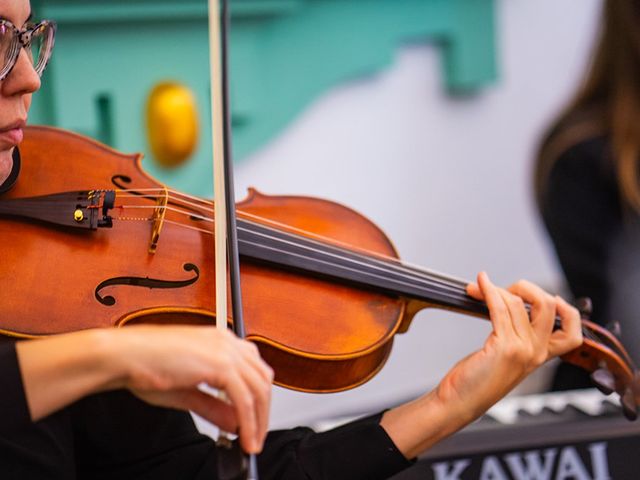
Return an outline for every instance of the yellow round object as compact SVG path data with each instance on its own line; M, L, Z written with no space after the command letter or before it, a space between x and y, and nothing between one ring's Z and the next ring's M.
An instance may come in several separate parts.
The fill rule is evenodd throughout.
M190 89L180 84L172 82L164 82L155 86L149 96L147 107L147 116L148 138L152 154L159 163L166 167L175 167L186 161L192 154L197 147L199 134L198 115L196 105L195 96Z

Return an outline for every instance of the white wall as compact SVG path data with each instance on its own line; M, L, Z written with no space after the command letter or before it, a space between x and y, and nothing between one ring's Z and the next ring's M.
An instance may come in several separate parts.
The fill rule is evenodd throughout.
M552 254L537 220L530 190L530 170L537 137L578 82L594 32L600 0L497 0L500 82L472 98L452 98L443 93L437 48L427 45L413 45L399 48L395 64L386 72L337 87L318 100L286 132L236 170L237 193L240 197L248 186L255 186L265 193L296 193L329 198L353 207L375 221L393 239L403 259L468 279L485 268L496 282L507 284L523 276L553 289L560 281ZM276 389L272 415L273 428L296 424L342 413L375 409L418 394L433 386L455 361L481 344L489 329L485 322L443 312L430 311L419 314L408 334L398 337L390 361L375 379L354 391L331 395L307 395Z

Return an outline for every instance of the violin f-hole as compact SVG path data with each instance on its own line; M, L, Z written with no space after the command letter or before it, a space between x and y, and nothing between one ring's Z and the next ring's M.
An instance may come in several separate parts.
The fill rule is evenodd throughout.
M118 285L125 285L133 287L143 287L152 289L157 288L168 289L183 288L193 284L199 280L200 276L200 269L195 265L187 262L183 267L186 272L194 272L194 277L184 280L169 280L157 279L146 277L135 277L129 276L117 277L105 280L98 285L95 290L95 298L103 305L110 307L116 305L116 298L111 295L102 296L101 291L106 287Z

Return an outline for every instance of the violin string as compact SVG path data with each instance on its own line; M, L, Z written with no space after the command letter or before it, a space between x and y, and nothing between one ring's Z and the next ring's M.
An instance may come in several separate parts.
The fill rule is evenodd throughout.
M582 334L584 338L589 339L598 343L606 345L610 343L605 341L597 332L593 332L583 325L582 330ZM213 234L211 231L187 225L170 220L165 220L167 223L186 228L191 230L200 232L206 234ZM243 243L249 243L262 248L267 248L273 250L278 250L273 247L267 247L263 244L258 244L254 242L248 242L243 240L239 240ZM531 312L531 307L527 304L525 307L529 314ZM332 266L337 266L341 268L349 269L348 268L338 264L332 264ZM279 250L279 252L288 252L284 250ZM560 319L556 318L557 323ZM383 279L387 277L379 277Z
M348 262L354 265L368 267L367 263L349 258L332 252L327 252L299 243L288 240L284 240L280 238L260 232L250 230L240 225L237 230L244 231L248 231L265 239L300 248L315 253L322 253L331 257L339 261ZM260 248L266 248L289 255L294 255L300 258L318 262L338 268L362 274L362 270L351 266L347 267L339 263L323 260L306 255L294 254L288 250L264 247L265 245L254 242L250 242L241 239L241 243L248 243ZM388 277L369 272L368 274L380 280L390 281L403 286L411 288L427 288L431 286L431 282L421 278L412 277L408 275L404 275L404 279L389 279ZM124 209L150 209L163 208L183 214L188 214L188 213L172 207L145 206L136 206L122 205L117 208ZM462 290L455 290L446 295L446 296L452 299L459 299L459 295L466 292ZM196 228L177 222L171 221L165 218L165 222L189 228L196 229ZM373 267L385 273L398 273L387 269L386 270L378 266ZM202 229L196 230L213 235L213 232ZM201 218L206 221L213 222L213 220L208 218ZM464 300L473 301L469 296Z
M322 252L328 248L334 249L341 256L346 251L351 255L356 255L360 257L368 263L372 261L382 265L390 273L392 273L389 269L395 270L393 273L398 273L403 272L430 282L437 280L440 285L446 288L452 288L457 291L466 287L467 282L432 271L427 270L416 266L409 268L405 262L400 262L395 258L378 254L374 252L361 253L350 249L344 250L336 246L325 243L328 242L340 243L348 247L347 244L330 239L317 234L299 229L244 212L239 211L240 216L256 218L278 226L282 228L271 229L279 234L288 235L296 239L299 238L284 229L298 231L304 235L306 240L314 240L307 237L307 235L313 235L317 239L315 243L323 249L316 249L317 252ZM203 215L199 216L190 212L180 211L172 207L150 206L142 206L138 207L128 206L128 208L166 208L181 214L190 216L201 220L214 222L212 219ZM261 228L271 228L261 224ZM322 243L320 240L326 240Z
M417 276L423 275L423 278L417 280L424 280L427 285L432 285L433 281L432 276L438 276L446 281L453 279L455 283L449 282L438 282L438 285L446 286L453 289L453 292L464 295L467 299L472 299L466 295L466 282L460 279L456 279L443 274L415 266L411 270L403 269ZM376 261L380 263L384 262L384 267L388 269L390 267L396 268L396 270L402 269L402 267L406 265L403 261L402 264L397 264L398 260L396 258L379 255L384 258L376 259L349 249L348 253L360 256L369 260ZM585 337L602 343L598 336L591 335L588 329L584 328L582 333ZM298 230L304 233L310 233L285 225L280 224L285 228L290 228L294 230ZM559 318L556 318L556 325L559 329L561 326ZM333 245L329 245L322 243L323 247L337 248ZM292 235L279 229L277 229L278 233ZM526 303L527 310L530 314L530 306ZM253 216L245 212L241 212L246 216ZM292 245L300 247L301 245L292 243ZM263 220L263 217L254 217ZM341 258L344 260L349 260L344 257ZM371 266L368 262L365 266ZM369 253L377 254L375 251ZM328 241L335 241L327 238ZM389 261L394 263L389 265ZM279 222L271 222L276 224ZM325 238L318 235L315 236ZM324 250L320 252L326 253ZM247 221L246 223L252 223Z
M275 252L297 257L302 259L306 259L343 270L349 271L362 274L362 270L353 266L346 265L342 263L338 263L328 260L321 259L301 254L284 249L244 239L238 239L241 243L254 246L263 249L270 250ZM377 279L411 288L424 288L428 289L431 285L427 283L421 285L399 279L390 278L386 276L370 272L365 272L366 275ZM436 292L452 299L459 300L460 296L454 296L452 292ZM363 262L356 262L352 261L351 263L360 266ZM405 276L405 278L412 279L409 277ZM470 296L468 300L472 300Z
M606 345L612 350L617 351L617 348L612 348L609 341L605 341L600 335L584 326L581 326L582 334L585 339L589 339L601 345ZM171 220L165 219L165 222L180 227L206 234L213 235L211 231L183 224L184 223L176 222ZM151 220L147 217L119 217L118 220L149 221ZM342 265L328 262L323 262L339 268L355 271L357 272L358 270L346 267ZM240 240L241 243L251 243L262 248L267 248L273 250L278 250L272 247L267 247L263 244L257 244L254 242L249 242ZM458 300L459 297L451 295L445 293L444 296L453 300ZM561 328L560 319L556 317L555 322L556 327ZM405 282L401 282L394 280L393 282L408 285L412 285ZM527 313L531 313L530 305L526 305ZM386 277L378 276L379 278L387 280L389 279ZM290 253L284 250L279 250L280 252ZM308 259L312 257L304 257Z
M240 241L246 244L250 244L260 248L275 251L281 253L285 253L288 255L292 255L290 251L268 246L263 243L252 242L240 239ZM346 270L358 273L360 270L337 263L324 260L320 260L320 262L343 270ZM178 226L187 228L207 234L212 234L212 232L208 230L193 227L169 220L167 222ZM393 283L410 287L414 286L414 284L395 279L390 281ZM460 298L445 292L444 296L450 299L457 300ZM373 276L383 280L389 281L388 277L380 276L382 275L373 274ZM303 255L294 253L293 255L304 258L313 258ZM586 338L590 336L587 331L585 333ZM530 310L529 305L526 310ZM316 258L312 260L318 261Z
M583 324L582 329L583 337L592 341L611 350L617 354L622 358L624 356L615 343L608 338L604 335L600 333L596 330L588 326Z
M583 336L600 344L606 346L612 350L618 352L618 348L613 344L613 342L597 331L587 326L583 326ZM585 329L587 333L585 336Z
M375 261L376 257L382 262L388 263L393 261L395 268L403 268L408 270L412 270L414 274L428 277L438 277L442 280L455 286L465 287L468 282L445 274L403 261L401 263L398 259L376 252L369 252L360 255L367 256L367 259ZM252 214L248 212L238 211L241 216L255 219L262 223L267 223L277 228L278 232L295 231L308 238L313 237L322 242L322 246L326 246L326 242L330 242L336 244L340 244L353 252L353 246L346 243L322 236L314 232L307 231L270 219ZM167 190L172 194L169 198L175 202L177 196L188 198L196 202L208 205L213 205L213 203L200 198L172 190ZM141 189L140 191L155 191L164 195L165 190L161 189ZM185 203L198 209L198 206L193 202L181 200ZM213 208L204 207L207 210L213 212Z
M170 206L138 205L119 205L114 208L125 210L135 210L133 209L152 210L163 209L177 213L181 215L185 215L197 220L209 222L213 224L214 220L211 218L200 215L190 212L179 209L175 207ZM210 232L213 236L213 231Z
M241 212L244 217L255 219L260 223L264 220L267 220L270 225L274 226L273 230L295 237L294 232L299 234L324 247L342 250L361 257L367 261L371 261L401 270L428 279L435 277L447 282L452 286L460 286L465 287L468 282L423 267L405 262L393 257L376 252L360 250L359 252L353 245L295 227L286 225L276 221L272 221L246 212Z
M190 215L204 221L209 221L213 222L213 220L207 217L203 216L199 216L182 211L172 207L164 207L175 212L186 215ZM167 220L169 223L186 227L187 228L204 233L212 233L210 231L182 224L178 222L171 221ZM141 206L139 208L150 208L154 209L159 207L156 206ZM391 266L397 267L397 265L391 265L385 264L385 268ZM192 206L196 205L190 202L188 203ZM277 233L289 233L287 232L282 232L281 230ZM410 272L413 273L423 273L421 272ZM281 225L284 227L291 227L289 226ZM322 247L327 247L324 243ZM395 260L390 257L386 257L393 260ZM198 201L197 197L193 197ZM247 216L251 216L251 214L247 214ZM272 241L275 238L271 237ZM342 257L343 261L346 258ZM466 293L466 288L463 292ZM205 201L200 203L206 203ZM276 221L272 223L277 223ZM304 233L309 233L308 231ZM246 213L247 212L241 212ZM153 189L148 189L151 190ZM588 336L588 332L587 333Z
M199 203L210 206L211 211L213 211L213 202L199 197L187 194L183 192L176 191L168 188L159 188L147 188L125 189L120 189L114 190L118 193L124 193L139 197L139 192L155 192L160 195L164 196L166 191L171 198L183 197L188 199L194 203Z
M352 252L358 254L352 245L335 239L326 237L314 232L310 232L293 226L284 224L275 220L263 217L240 210L238 213L241 217L256 219L261 225L268 224L275 228L279 233L296 232L308 238L314 238L321 242L322 246L329 246L340 245ZM425 269L424 267L404 261L400 261L396 258L376 252L367 251L360 254L372 260L379 260L386 263L394 263L397 268L402 268L413 271L416 275L420 275L432 277L438 277L456 286L466 286L467 282L461 279L430 269ZM178 196L187 198L208 205L213 205L213 203L193 196L171 190L167 190L173 195L168 196L170 200L176 201ZM165 193L164 189L142 189L131 191L156 191L160 193ZM191 206L198 208L196 204L192 202L184 202ZM206 210L213 212L213 208L206 207ZM324 242L328 242L334 245L329 245Z
M162 207L147 205L141 206L137 206L123 205L118 208L127 209L135 208L148 209L165 208L172 211L185 215L190 215L191 217L195 217L201 220L212 222L210 218L199 216L182 211L173 207ZM328 253L333 256L340 257L340 259L345 260L344 256ZM299 244L295 245L294 243L288 242L293 246L297 246L301 247L303 245ZM315 249L316 253L321 252L326 254L328 252L322 252L321 250ZM267 237L272 240L276 240L275 236ZM358 262L362 265L366 265L364 262ZM387 267L387 273L391 273ZM383 270L379 267L376 267L380 270ZM418 279L424 281L426 279ZM244 230L241 228L239 228L239 230ZM243 229L246 231L249 231L247 229ZM176 221L171 223L177 223ZM308 246L303 248L309 248Z
M213 235L213 232L209 231L210 230L203 229L178 222L167 219L164 219L165 223L173 224L174 225L185 228L202 233L206 234Z
M306 236L311 236L315 237L319 240L327 240L331 242L340 243L347 247L352 246L334 239L327 238L313 232L309 232L289 225L283 224L274 220L252 214L248 212L244 212L240 211L239 213L244 216L254 218L262 222L269 223L282 229L288 229L295 230ZM437 272L433 270L427 269L417 265L402 261L401 265L416 270L417 274L423 273L436 275L448 280L457 285L465 285L469 282ZM167 191L171 194L170 198L174 200L178 197L184 197L196 202L208 205L213 205L213 202L186 193L168 189ZM398 262L398 260L392 257L386 256L377 252L368 252L369 254L378 256L380 260ZM133 191L152 191L163 192L166 190L160 189L139 189ZM212 233L202 229L196 229L204 233ZM185 202L194 207L195 203ZM207 210L213 211L213 208L207 208ZM169 222L178 225L178 222Z
M213 233L206 230L188 226L177 222L170 221L170 223L183 226L202 232L209 233ZM465 299L470 298L466 296L466 289L462 290L456 289L454 287L454 291L451 293L461 294L465 295ZM425 285L414 285L404 281L397 281L402 285L411 287L412 286L417 286L423 288ZM187 212L183 212L171 207L167 207L172 211L176 211L183 214L188 214ZM258 232L258 234L268 238L272 240L279 240L275 238L266 235ZM342 256L337 256L334 254L329 254L341 260L349 260ZM388 281L389 279L387 277L383 277L379 275L374 275L374 276ZM301 245L290 242L285 242L290 244L294 246L301 246ZM203 220L209 221L213 221L210 218L202 217ZM144 208L158 208L153 206L144 206ZM427 281L425 286L430 286L430 282ZM349 270L354 271L358 271L351 267ZM450 298L457 298L450 295L446 295ZM332 263L333 266L339 266L338 264ZM355 262L358 263L363 266L363 262ZM418 279L414 278L414 280L425 280L423 279ZM385 270L378 267L378 270ZM388 268L385 272L389 273ZM314 259L311 257L305 257L307 258ZM239 230L243 230L240 226ZM304 248L309 248L305 246L302 246ZM327 253L326 251L321 253ZM326 264L329 262L323 262ZM364 264L366 266L370 265Z
M143 189L141 190L119 190L118 193L123 192L127 198L147 198L157 200L158 196L157 194L146 194L140 195L133 192L148 191L158 191L158 189ZM190 200L179 200L184 204L191 207L202 209L206 210L212 213L214 212L214 208L205 206L198 205L198 203ZM177 197L169 195L168 199L175 202ZM158 192L159 195L164 196L164 189ZM170 189L168 192L172 192Z
M252 245L259 248L273 251L279 253L283 253L291 256L295 256L302 259L309 260L346 271L362 274L362 270L352 266L347 266L343 264L296 253L293 253L289 250L281 249L263 244L242 239L238 239L241 244ZM398 279L391 279L387 276L376 274L370 272L366 274L390 284L398 285L410 288L419 288L429 292L428 285L422 285ZM183 223L165 219L165 222L196 231L207 234L212 235L211 231L183 224ZM434 292L453 301L460 300L460 296L454 294L457 292ZM128 217L130 218L119 218L128 220L133 219L138 221L138 218ZM466 301L470 302L476 302L469 297ZM238 230L243 230L240 226ZM150 221L147 217L145 220Z
M385 273L403 276L405 280L413 280L419 282L413 284L406 281L399 282L404 286L409 287L425 288L434 285L433 281L427 278L419 277L412 272L413 276L405 273L398 269L396 265L372 265L365 261L353 259L345 256L343 252L337 253L311 247L300 242L298 237L286 232L282 232L278 230L278 233L285 233L298 241L286 240L281 238L246 228L241 223L238 227L238 231L243 231L258 235L266 239L288 245L292 247L302 248L313 253L320 253L334 258L343 262L348 262L363 267L369 267ZM164 207L148 205L140 206L121 205L117 208L124 209L156 209L161 208L181 214L185 215L189 215L208 222L214 222L209 218L196 215L185 212L174 207ZM454 294L466 294L466 290L446 285ZM297 256L313 261L318 261L318 259L310 256ZM357 270L354 268L349 268L350 271L358 272L362 273L362 270ZM175 222L170 223L188 227L190 226ZM213 232L200 229L199 231L213 234ZM339 267L339 263L332 262L331 265ZM389 279L378 275L374 275L380 279ZM280 249L278 253L285 253L288 251ZM357 256L365 259L369 259L361 254ZM244 222L248 225L252 222ZM328 265L329 262L322 262ZM322 247L327 247L323 243ZM397 271L392 270L395 267Z
M461 293L465 295L466 299L472 299L466 295L466 288L457 288L467 284L462 280L456 279L434 272L418 268L418 270L403 268L407 264L400 263L395 258L377 254L382 258L371 258L371 256L350 250L346 253L382 263L384 260L384 268L373 266L368 262L363 262L351 259L345 256L325 251L326 247L329 247L339 251L341 249L333 245L321 244L324 249L314 249L303 244L284 240L258 232L254 231L252 233L257 234L269 239L278 241L302 248L332 256L340 260L349 262L363 266L372 267L387 273L405 273L405 279L423 281L424 285L418 285L399 280L393 280L394 282L408 286L419 287L432 286L433 280L431 277L434 273L442 278L446 283L439 284L453 289L452 293ZM205 221L212 222L214 220L203 215L197 215L190 212L186 212L173 207L165 206L127 206L127 208L149 208L151 209L162 208ZM165 219L166 222L204 233L213 234L209 231L177 222ZM583 328L583 336L602 343L599 336ZM280 223L271 220L240 211L242 215L259 219L274 224ZM322 263L329 264L335 267L347 269L356 272L360 271L356 269L331 262L322 261ZM311 234L317 237L322 237L322 236L308 232L286 225L279 224L283 227L292 230L298 230L307 234ZM292 233L277 229L277 233L295 237ZM203 208L192 202L181 200L184 203L197 208ZM200 203L210 204L210 202L203 201L197 197L191 197ZM388 277L383 277L374 273L373 276L389 281ZM315 261L319 261L316 258L297 255ZM254 242L248 242L260 247L264 249L264 245L258 244ZM291 254L292 253L281 249L276 249L283 253ZM261 224L262 228L270 229L272 228ZM148 198L158 198L154 196L142 196ZM145 189L148 191L154 191L154 189ZM169 197L175 201L175 196ZM239 230L249 230L239 227ZM334 242L336 241L332 239L325 239ZM247 225L253 222L246 221ZM176 191L181 197L183 195ZM305 240L315 240L306 238ZM374 254L377 252L367 252ZM136 190L137 193L142 190Z

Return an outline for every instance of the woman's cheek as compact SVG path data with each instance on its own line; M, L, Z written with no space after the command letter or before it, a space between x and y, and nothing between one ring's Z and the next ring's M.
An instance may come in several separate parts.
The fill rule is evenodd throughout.
M32 100L32 94L27 94L23 96L23 100L24 104L25 112L29 112Z

